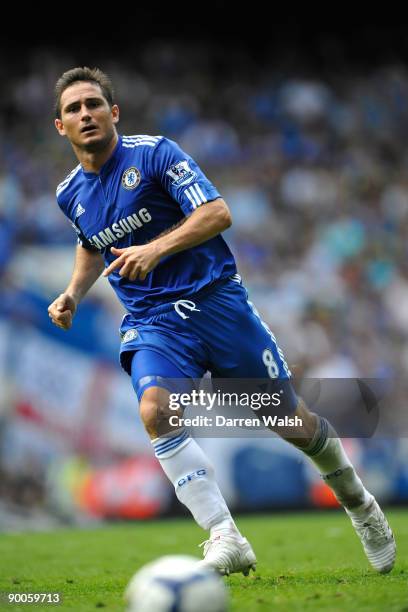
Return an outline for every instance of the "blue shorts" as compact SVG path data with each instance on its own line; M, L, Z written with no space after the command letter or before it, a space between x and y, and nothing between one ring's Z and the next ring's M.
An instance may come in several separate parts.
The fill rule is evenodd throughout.
M120 353L121 365L131 376L139 398L146 388L153 385L157 377L200 379L209 370L213 377L230 378L288 379L291 375L288 366L272 332L249 301L247 292L241 283L239 276L235 275L184 299L160 305L147 317L138 320L128 313L124 318L120 330L122 338ZM135 352L140 352L140 358L133 360Z

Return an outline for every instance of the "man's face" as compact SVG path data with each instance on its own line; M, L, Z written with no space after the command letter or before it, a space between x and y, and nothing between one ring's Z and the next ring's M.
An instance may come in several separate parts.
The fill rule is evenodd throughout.
M110 107L103 95L100 87L95 82L75 82L63 91L61 98L61 119L55 119L55 125L60 135L67 137L73 146L88 152L96 152L103 149L112 139L115 132L114 126L119 120L119 110L116 104Z

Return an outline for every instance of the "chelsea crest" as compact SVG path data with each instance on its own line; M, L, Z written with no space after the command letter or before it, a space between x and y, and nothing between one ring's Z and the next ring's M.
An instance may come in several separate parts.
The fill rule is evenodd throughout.
M126 189L131 190L136 188L139 184L141 180L141 174L139 170L135 167L131 167L124 171L122 178L122 186Z

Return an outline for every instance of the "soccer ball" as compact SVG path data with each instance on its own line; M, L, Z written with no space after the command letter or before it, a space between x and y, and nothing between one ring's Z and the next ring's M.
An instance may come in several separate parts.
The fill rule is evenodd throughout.
M220 576L210 569L198 567L198 559L190 556L175 555L162 557L142 567L132 578L125 592L125 597L128 607L128 612L225 612L228 607L228 595L226 587Z

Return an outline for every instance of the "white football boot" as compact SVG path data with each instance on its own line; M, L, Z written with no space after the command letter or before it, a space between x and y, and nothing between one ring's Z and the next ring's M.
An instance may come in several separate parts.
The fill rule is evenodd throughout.
M356 532L360 539L367 557L374 569L381 573L387 573L391 571L394 565L396 554L396 546L393 533L384 515L374 497L366 509L355 512L346 509Z
M248 541L232 531L231 534L216 534L211 538L199 545L204 547L203 555L204 559L198 563L203 567L210 567L222 575L228 575L233 573L242 572L246 577L252 568L254 572L256 568L256 557L252 548Z

